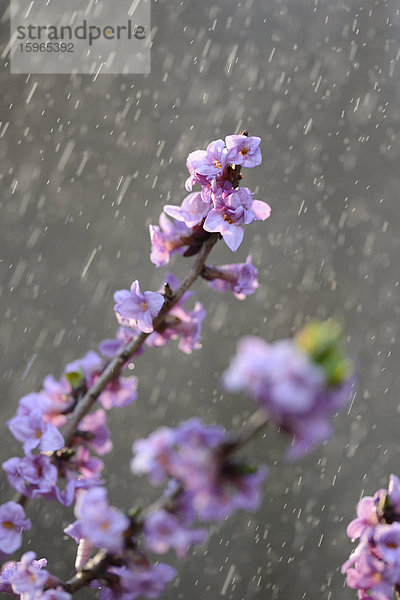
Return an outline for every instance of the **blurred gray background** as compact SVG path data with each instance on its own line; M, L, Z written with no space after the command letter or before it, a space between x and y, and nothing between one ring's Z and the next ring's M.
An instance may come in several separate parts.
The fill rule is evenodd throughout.
M112 309L112 293L138 277L144 289L158 289L164 276L150 264L148 225L157 222L163 203L180 203L184 196L186 154L214 139L245 128L262 138L263 166L246 172L246 184L273 207L270 220L247 227L245 241L234 257L222 243L213 251L212 262L242 261L250 251L260 271L260 291L244 302L209 291L205 282L197 282L196 294L210 312L203 329L203 349L185 357L173 343L162 350L150 350L136 361L141 393L135 405L108 414L115 446L105 473L112 501L125 508L158 494L129 472L132 439L145 435L161 423L172 425L194 414L234 429L253 409L247 399L221 395L217 384L241 334L256 333L270 340L289 335L309 317L342 316L348 333L348 348L359 360L360 389L350 410L336 418L337 436L305 460L289 466L281 458L286 441L271 433L247 450L272 467L262 508L256 515L238 514L214 530L209 543L180 565L180 576L164 597L168 599L196 598L345 600L357 597L345 584L339 568L353 547L344 534L359 497L385 485L391 472L399 473L399 348L398 344L400 212L398 208L400 141L397 135L400 117L399 8L395 0L318 0L159 1L152 4L154 38L151 75L125 76L11 76L6 58L1 71L0 157L1 173L0 254L1 460L21 451L5 427L21 396L38 388L47 372L59 376L66 362L83 354L117 329ZM34 521L29 548L49 557L51 571L68 577L72 571L75 543L60 536L60 529L72 519L71 511L41 501L29 503L28 514ZM183 276L191 261L178 257L170 269ZM8 40L7 3L2 3L3 48ZM1 501L12 498L6 483L1 487ZM94 592L83 591L79 597L90 598Z

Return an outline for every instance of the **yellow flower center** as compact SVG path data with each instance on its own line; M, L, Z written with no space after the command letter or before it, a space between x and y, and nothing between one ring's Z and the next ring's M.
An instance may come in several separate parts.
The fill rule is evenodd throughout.
M218 160L214 160L213 163L216 168L221 169L222 167L222 163Z
M3 521L2 526L6 529L13 530L14 528L14 524L10 521Z
M228 215L224 215L224 220L228 222L230 224L232 224L232 220Z
M149 307L148 308L148 303L145 301L144 300L141 304L141 306L143 311L147 311Z
M240 151L240 153L242 156L246 156L249 152L249 149L247 147L243 147Z

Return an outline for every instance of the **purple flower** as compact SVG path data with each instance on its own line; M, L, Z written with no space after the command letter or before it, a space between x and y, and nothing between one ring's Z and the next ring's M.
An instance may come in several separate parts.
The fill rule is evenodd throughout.
M89 449L81 445L77 447L74 457L67 461L64 467L64 476L69 480L74 480L78 477L82 477L85 480L98 480L100 473L104 467L102 460L96 457L91 456ZM63 468L61 464L59 468Z
M53 489L57 482L58 475L57 468L53 465L48 457L44 455L32 455L21 458L13 457L4 462L2 466L7 476L10 485L19 492L24 494L29 497L35 497L49 493Z
M373 536L373 543L376 545L376 549L380 556L385 562L394 564L400 567L400 523L395 522L389 525L376 525Z
M134 473L141 474L147 474L152 484L157 485L163 484L168 476L167 470L173 455L173 448L175 437L174 431L166 427L161 427L151 434L148 438L136 440L133 444L132 449L134 456L131 462L131 468Z
M161 483L168 477L180 483L185 493L185 502L191 502L194 513L204 520L222 520L237 509L254 510L258 507L261 496L261 484L267 474L265 469L250 469L247 464L230 462L220 450L222 445L227 441L225 430L221 427L205 425L198 419L194 418L180 424L175 430L163 428L153 432L147 440L139 440L133 444L134 457L130 466L135 473L147 473L152 483L157 484ZM184 520L191 514L185 506L183 512L186 516Z
M267 477L268 471L267 467L262 467L252 472L247 472L247 466L239 464L229 464L229 460L223 467L210 487L205 487L197 491L194 498L194 504L201 519L205 521L223 521L234 512L237 510L244 510L248 512L254 512L259 508L262 498L262 491L261 486Z
M150 550L158 554L164 554L171 548L175 549L178 557L183 558L192 544L198 544L203 542L207 535L206 529L189 529L179 520L177 516L165 510L159 510L153 512L146 518L144 526L144 533L146 537L146 543Z
M244 233L242 225L249 224L255 220L264 220L268 218L270 214L270 209L269 205L261 201L253 200L251 191L246 188L240 188L236 190L228 187L218 188L216 192L212 195L214 207L209 211L203 226L206 231L213 232L219 232L223 237L225 242L232 251L236 251L242 242Z
M164 298L160 293L148 291L143 294L141 293L138 281L137 280L132 283L130 290L120 290L114 293L115 304L114 309L118 317L122 317L124 325L132 323L135 328L137 325L142 332L149 333L153 331L153 319L159 314L164 302Z
M179 222L175 223L171 222L164 213L160 213L159 226L154 226L150 225L150 234L152 249L150 258L152 263L158 267L167 265L171 255L176 253L183 254L185 251L185 243L182 238L191 234L191 230L183 223Z
M201 327L206 314L206 312L201 303L197 302L192 311L188 311L184 306L186 302L193 296L193 292L186 292L176 304L172 308L169 312L164 321L162 329L152 333L147 339L146 342L149 347L158 347L163 346L171 339L179 339L179 349L184 353L189 354L200 346ZM174 275L167 273L165 277L165 282L169 284L172 289L176 289L179 285L179 281Z
M391 505L394 511L400 516L400 482L398 477L392 474L389 480L388 492L388 496Z
M87 490L97 485L101 485L102 481L95 477L91 474L92 478L88 477L70 478L62 491L57 485L54 489L46 498L50 500L56 500L64 506L69 506L75 501L79 490ZM101 463L100 459L93 459L97 462ZM86 450L83 447L82 450Z
M106 339L101 342L98 347L99 352L104 356L109 359L114 358L122 348L131 341L132 341L137 334L137 332L131 328L125 327L120 327L117 332L116 339ZM136 353L137 356L140 353Z
M366 496L360 500L357 507L357 518L350 522L347 528L347 534L349 538L353 540L358 538L370 529L376 526L379 523L376 508L376 503L373 497Z
M89 414L83 418L80 424L80 430L86 435L83 439L86 444L101 456L111 452L113 445L110 436L110 432L106 424L106 415L103 409L98 410Z
M372 598L379 600L392 600L392 595L393 587L399 579L399 569L388 569L386 564L370 552L367 546L360 546L358 551L342 568L342 572L346 573L347 577L347 584L350 588L359 590L359 597L362 598L364 593L367 598L372 597L368 594L373 593ZM354 563L354 568L350 568L351 563Z
M192 227L200 223L207 215L210 209L209 203L204 202L200 192L192 193L184 199L181 206L169 205L164 205L164 212L178 221L183 221L188 227Z
M23 531L31 528L31 521L25 518L25 513L23 507L12 501L0 505L0 551L7 553L11 553L18 549L21 545Z
M72 406L74 400L71 395L72 387L64 376L57 380L51 375L45 377L43 384L43 391L40 393L48 399L49 404L43 411L43 417L46 422L49 422L58 427L64 425L67 419L62 413Z
M215 290L221 292L232 291L237 299L242 300L247 296L253 294L258 287L258 271L251 262L252 258L250 254L244 263L223 265L216 268L211 267L205 271L205 278L208 279L207 272L211 274L212 279L209 286Z
M396 493L397 478L392 475L390 479L389 490L379 489L373 497L366 497L359 502L357 508L357 518L348 525L348 535L354 538L360 537L360 543L342 567L342 571L347 577L346 583L350 588L357 589L360 599L375 598L379 600L391 600L394 586L400 584L400 527L399 516L394 510L394 505L390 494Z
M209 211L203 226L204 229L209 232L219 232L223 237L225 242L232 251L236 251L243 240L244 232L242 225L244 221L245 212L240 200L239 196L235 191L227 196L222 200L218 199L217 208L214 208Z
M48 563L45 559L37 560L35 552L27 552L21 557L21 561L16 564L14 572L10 574L9 579L13 593L21 595L21 600L34 600L42 596L43 588L48 580L49 574L43 567Z
M122 377L122 376L112 380L99 396L99 401L104 409L108 410L114 407L122 407L130 404L137 399L137 386L138 380L136 376Z
M225 138L226 145L228 152L228 156L227 158L228 162L246 167L254 167L259 165L262 161L260 146L261 139L258 137L250 137L243 135L230 135Z
M119 582L113 585L109 588L102 588L100 595L100 600L134 600L139 597L144 596L148 598L156 598L160 596L164 593L166 586L176 575L176 570L164 563L160 563L153 565L143 560L143 564L139 564L129 565L129 568L123 567L113 567L109 569L109 572L119 577Z
M227 151L223 140L219 139L210 143L208 146L206 151L198 150L189 154L187 161L187 166L190 173L206 176L208 178L214 177L223 171L227 160Z
M36 409L29 414L22 416L17 416L8 421L7 425L14 437L19 441L23 443L24 451L29 454L34 448L38 447L42 452L58 450L64 446L64 440L61 434L55 426L44 421L40 410Z
M95 487L82 493L77 502L76 509L81 536L90 541L96 546L107 549L111 552L118 552L122 549L124 541L123 534L129 525L129 519L121 512L109 506L107 499L107 492L105 488ZM69 535L69 528L64 531ZM78 526L75 522L74 527Z
M17 416L29 416L33 412L38 412L41 414L45 412L50 409L51 404L50 400L47 396L42 393L41 394L35 393L30 393L20 399L17 412Z
M289 340L281 340L269 345L258 337L246 337L239 342L237 353L222 380L224 388L230 392L247 391L257 403L265 408L271 421L275 423L293 436L293 443L288 453L289 458L296 458L307 452L311 448L331 435L330 417L348 400L352 380L343 370L342 379L334 384L330 384L328 377L333 364L342 369L342 359L338 349L332 356L332 361L325 364L319 364L296 343ZM330 352L337 347L333 346L326 351Z
M194 185L199 182L202 187L210 185L211 180L215 179L215 174L210 176L201 174L198 169L199 166L200 170L204 165L207 169L207 151L201 150L195 150L189 154L186 164L190 175L185 183L185 187L187 191L192 191ZM211 166L215 168L213 169L219 168L218 159L217 159L217 164ZM222 169L222 162L221 167Z

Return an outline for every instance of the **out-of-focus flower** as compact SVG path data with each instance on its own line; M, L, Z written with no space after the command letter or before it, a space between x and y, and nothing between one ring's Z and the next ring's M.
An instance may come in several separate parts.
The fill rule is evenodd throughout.
M149 549L158 554L164 554L171 548L175 548L178 557L183 558L192 544L198 544L203 542L207 535L206 529L191 529L181 522L177 516L165 510L157 510L152 513L145 519L144 528L146 543Z
M131 463L132 472L148 474L150 480L157 485L169 478L181 484L186 502L191 502L194 514L203 520L210 521L223 520L237 509L254 510L258 507L261 497L261 485L267 474L266 468L253 468L243 461L234 461L223 454L223 444L227 442L226 431L221 427L205 425L198 419L194 418L180 424L176 429L163 428L154 432L146 439L136 441L133 446L134 456Z
M14 437L19 441L23 443L24 451L29 454L37 446L42 452L58 450L64 446L64 440L58 429L53 425L44 421L40 410L33 410L30 414L14 417L7 422L7 425Z
M79 520L64 530L69 536L72 527L73 533L79 526L80 536L91 541L95 546L109 550L111 552L119 552L123 546L123 534L129 525L129 519L121 512L109 506L107 499L107 492L105 488L99 487L94 487L86 492L82 492L78 500L76 507L76 513Z
M23 507L13 501L9 501L0 506L0 551L7 553L11 553L18 549L21 545L22 539L22 533L26 530L30 529L31 525L31 521L25 517L25 513Z
M164 563L159 563L155 565L142 561L141 563L129 565L129 568L125 567L113 567L109 569L110 573L119 577L119 582L108 588L102 588L100 595L100 600L134 600L139 597L143 596L147 598L157 598L163 594L167 585L176 575L176 570Z
M243 338L238 345L237 353L223 377L223 386L227 391L234 392L247 391L258 404L265 408L271 421L293 436L293 443L288 453L289 458L297 458L319 443L331 436L330 417L347 402L353 380L352 367L340 348L340 331L335 324L312 322L304 328L294 340L282 340L269 344L256 337Z

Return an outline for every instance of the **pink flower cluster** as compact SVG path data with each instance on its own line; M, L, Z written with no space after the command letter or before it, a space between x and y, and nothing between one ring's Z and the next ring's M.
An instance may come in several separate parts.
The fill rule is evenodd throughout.
M347 534L352 540L359 539L359 544L348 560L342 567L342 571L347 577L347 584L350 588L358 590L358 599L363 600L373 599L378 600L391 600L396 586L400 586L400 481L395 475L391 475L388 488L378 490L373 497L365 497L360 500L357 507L357 518L350 523L347 529Z
M171 254L177 253L189 255L196 253L196 239L206 237L207 233L219 233L232 251L236 251L242 242L244 234L243 226L251 223L256 220L266 220L270 215L270 207L264 202L254 199L251 191L247 188L239 188L242 167L252 168L261 164L260 137L250 137L246 134L226 136L225 142L221 139L211 142L205 150L197 150L188 155L187 166L190 175L185 186L191 193L186 197L180 206L166 205L160 219L159 226L149 226L152 245L151 261L157 266L165 266L169 261ZM201 187L200 191L192 192L196 183ZM165 214L176 220L174 224L169 221Z
M104 362L96 352L90 351L86 356L67 365L65 372L58 382L52 375L45 378L42 390L38 393L32 393L20 399L16 415L6 423L14 437L21 442L24 452L24 457L13 457L4 462L2 466L12 487L19 493L31 498L42 497L69 505L76 499L77 491L83 488L87 489L98 483L103 464L99 457L111 451L112 444L107 426L105 409L127 405L136 399L137 378L133 377L120 377L113 380L100 395L98 401L102 407L87 416L81 421L79 430L75 435L66 454L64 454L64 440L59 428L66 423L67 416L74 408L77 395L84 392L92 386L103 371ZM3 529L0 525L0 550L10 553L20 547L23 531L29 528L31 521L24 519L24 509L16 503L10 502L0 506L0 513L3 517ZM61 488L59 482L62 478L65 482Z

